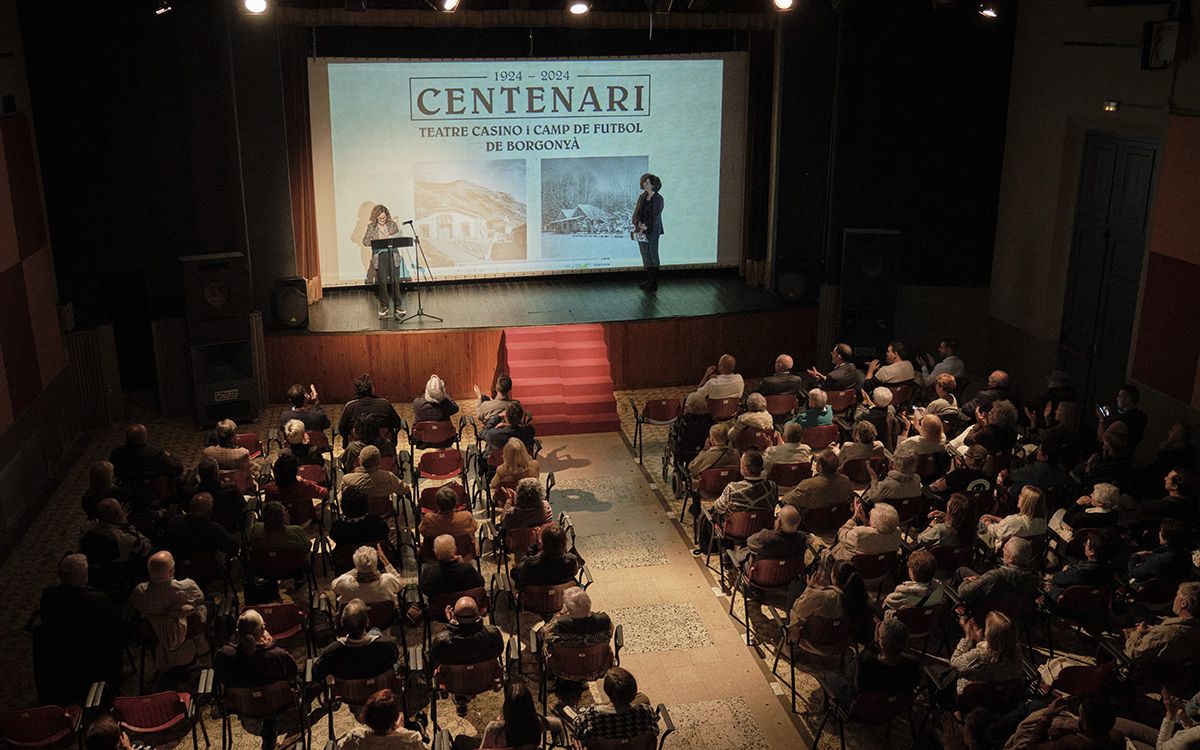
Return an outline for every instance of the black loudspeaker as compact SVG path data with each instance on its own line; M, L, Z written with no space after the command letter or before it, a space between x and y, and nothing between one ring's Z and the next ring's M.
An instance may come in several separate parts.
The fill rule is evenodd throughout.
M274 280L271 296L271 306L274 322L277 327L292 329L307 329L308 325L307 281L302 277L287 277Z
M190 349L194 392L195 421L199 427L213 426L219 420L228 418L240 423L255 420L259 409L259 397L254 369L252 345L250 340L194 345Z
M893 339L897 295L899 262L902 256L902 235L899 231L867 229L844 229L843 240L841 274L839 296L839 339L851 344L856 358L883 360L887 345Z
M250 337L250 316L252 301L252 295L248 264L244 255L237 253L223 253L181 257L185 295L185 309L189 342L194 345L249 341Z

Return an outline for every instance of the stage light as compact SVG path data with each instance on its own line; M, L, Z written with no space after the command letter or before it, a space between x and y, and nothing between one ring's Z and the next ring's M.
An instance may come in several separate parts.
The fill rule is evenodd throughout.
M568 7L569 12L574 15L583 15L588 13L591 8L591 3L586 0L570 0Z
M1116 100L1108 100L1103 102L1103 111L1109 113L1117 112L1120 108L1120 102Z
M167 0L162 0L159 4L155 11L155 15L162 15L172 10L172 6L170 4Z
M247 12L254 14L263 14L267 9L267 0L244 0L244 6Z
M784 11L792 10L794 6L794 0L774 0L774 5L777 10Z
M989 19L994 19L998 17L998 13L995 4L992 2L984 2L979 5L978 13L982 16Z
M459 8L460 0L441 0L441 8L442 12L453 13Z

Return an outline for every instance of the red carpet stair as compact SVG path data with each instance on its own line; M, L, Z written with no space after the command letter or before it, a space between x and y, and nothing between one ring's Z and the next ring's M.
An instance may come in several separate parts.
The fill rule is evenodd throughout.
M602 325L568 325L533 327L507 328L504 332L508 370L513 380L513 396L534 415L538 436L616 431L619 427L608 355Z

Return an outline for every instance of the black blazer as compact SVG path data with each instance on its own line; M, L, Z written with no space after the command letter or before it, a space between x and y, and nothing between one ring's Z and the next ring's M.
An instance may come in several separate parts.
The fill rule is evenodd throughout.
M645 224L647 228L646 233L648 237L664 234L663 226L661 217L664 205L664 201L660 193L656 193L648 200L643 202L639 216L640 223Z

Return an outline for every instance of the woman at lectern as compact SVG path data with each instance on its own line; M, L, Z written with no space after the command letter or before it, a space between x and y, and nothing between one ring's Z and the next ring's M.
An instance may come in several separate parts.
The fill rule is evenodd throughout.
M398 319L405 315L403 281L408 278L402 254L396 248L372 249L372 266L376 271L378 301L380 306L378 316L382 318L393 315ZM390 212L385 205L375 205L371 212L368 225L362 239L362 244L370 248L373 240L395 237L400 234L398 225L391 216Z
M653 174L647 173L641 176L639 183L643 193L639 195L633 218L634 228L647 276L647 280L638 286L642 289L651 292L656 290L659 265L659 241L663 231L661 216L663 209L664 201L660 193L661 187L661 180Z

